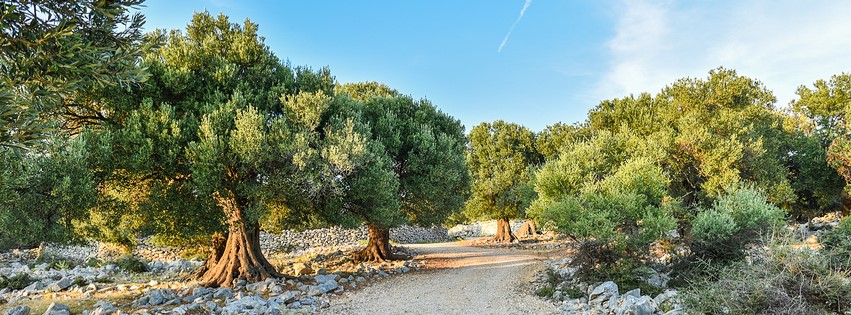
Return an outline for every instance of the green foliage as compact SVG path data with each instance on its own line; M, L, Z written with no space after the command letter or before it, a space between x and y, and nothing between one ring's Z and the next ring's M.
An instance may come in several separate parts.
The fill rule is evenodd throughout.
M535 212L540 220L555 227L560 231L582 240L589 240L618 247L625 246L631 250L635 250L661 238L663 234L676 226L672 213L673 201L667 195L668 180L659 166L646 159L636 159L628 161L598 182L594 177L583 176L571 171L561 172L554 167L545 167L538 174L538 184L536 188L542 197L534 203ZM575 187L562 190L560 193L546 185L555 182L570 182L571 179L564 180L563 174L575 175L575 179L586 179L582 182L575 180ZM564 163L568 155L559 158Z
M35 280L30 277L28 273L21 273L8 278L4 275L0 275L0 289L5 288L12 290L21 290L25 288L35 281Z
M362 99L368 91L371 96L364 101L361 113L364 120L370 128L369 133L374 141L381 143L395 176L398 180L398 201L401 212L409 222L426 226L443 223L450 214L459 210L465 202L470 183L464 156L466 141L463 125L456 119L440 111L427 100L415 100L408 96L401 96L396 91L375 83L362 83L355 85L344 85L346 93L356 93L353 97ZM354 87L358 87L357 92L349 91Z
M389 97L389 98L401 96L399 92L382 83L373 81L367 82L348 83L335 86L335 94L345 94L356 100L363 101L367 101L374 97L382 98Z
M63 270L70 269L76 267L77 262L69 260L59 257L52 255L48 255L42 254L37 257L33 265L47 264L46 270L50 270L52 269L57 270Z
M682 198L686 205L706 204L743 180L765 191L774 204L784 204L795 200L788 178L789 174L783 162L788 153L784 146L786 137L782 128L783 116L774 110L775 97L758 81L738 75L735 71L720 68L710 72L707 79L682 79L667 87L655 97L645 93L640 96L604 101L589 113L589 124L592 134L608 131L615 133L627 130L630 134L653 142L650 147L662 152L661 157L654 154L671 178L671 193L673 197Z
M731 260L742 256L745 245L758 241L775 226L781 224L785 214L782 210L770 204L760 192L753 188L738 188L729 192L716 201L712 208L700 212L693 222L692 232L693 240L692 250L698 256L705 259Z
M540 163L542 158L535 149L535 138L533 133L524 127L499 120L492 123L483 123L473 128L469 136L470 140L470 146L467 153L467 161L472 181L472 194L467 202L465 210L467 216L471 218L492 219L508 219L522 217L531 200L527 186L532 178L532 167Z
M265 212L301 208L309 201L317 199L328 186L322 186L337 175L329 165L320 163L322 150L334 149L343 159L336 162L353 160L349 155L362 153L344 151L358 146L332 146L334 140L349 135L323 134L332 125L316 125L321 117L327 123L323 109L331 106L334 81L326 69L315 71L305 68L293 68L281 62L269 49L257 33L257 25L247 20L243 25L232 24L223 14L215 18L206 12L195 15L185 33L177 31L150 37L148 44L157 49L144 56L142 63L151 74L147 84L115 96L115 100L108 103L117 114L102 129L92 132L98 155L98 168L102 170L105 183L101 196L113 196L111 202L98 207L100 221L91 228L91 234L122 241L134 239L140 231L171 237L167 242L174 243L204 238L217 231L226 231L226 211L238 211L248 227L254 229ZM113 230L98 229L110 222L132 222ZM355 132L353 128L343 128L339 123L329 130ZM289 213L281 220L304 217L302 213ZM223 205L235 205L236 209L229 209ZM357 142L358 136L347 139Z
M87 260L86 261L83 265L83 266L87 267L91 267L98 268L102 266L103 266L104 262L99 259L95 258L91 258Z
M555 290L555 288L551 286L545 286L535 291L535 294L540 297L546 297L544 298L552 297Z
M794 176L793 186L798 196L796 212L810 216L838 209L846 196L842 191L848 180L847 135L848 126L846 122L847 111L846 107L851 91L851 75L843 73L832 77L829 81L821 80L815 82L812 88L801 86L797 92L799 99L792 102L788 116L787 129L791 130L792 136L789 142L791 149L787 164Z
M851 217L845 217L839 224L838 226L824 234L820 239L823 248L831 259L833 263L836 267L846 271L851 271Z
M804 249L796 250L785 247L773 247L752 263L740 262L713 273L718 275L718 279L708 278L686 289L684 303L697 312L709 314L813 314L840 313L847 311L849 298L851 300L851 285L846 281L847 273L838 272L830 267L830 262L823 255Z
M578 274L584 281L593 282L612 280L631 288L647 286L642 279L644 270L640 262L648 251L650 244L663 238L664 234L677 226L673 215L678 207L678 201L668 196L668 179L661 167L647 158L638 157L629 159L619 164L610 161L625 159L617 148L616 141L607 134L602 134L600 139L594 139L572 146L575 150L563 152L558 159L547 162L537 174L536 189L540 198L535 201L531 211L539 221L573 237L581 243L572 264L579 267ZM595 155L584 155L592 150L600 153ZM604 150L615 148L610 154Z
M828 153L828 147L823 144L827 140L815 133L815 127L810 119L798 114L793 113L788 119L786 128L790 130L788 144L790 153L785 162L791 174L791 184L797 197L794 203L790 204L789 211L794 217L803 218L808 218L839 209L842 204L842 191L846 183L836 170L827 163Z
M85 138L65 139L57 136L49 143L38 146L40 153L19 154L8 148L0 148L0 172L3 179L0 194L4 197L0 203L0 242L17 247L35 247L42 241L66 243L81 239L80 234L75 231L75 222L87 220L89 208L95 206L98 194L96 177L89 171L89 154L85 148L86 142Z
M32 145L35 141L45 138L52 128L46 123L49 117L63 116L66 128L75 128L85 124L104 119L107 113L92 96L95 92L117 86L124 87L143 82L146 77L136 63L144 48L138 45L144 20L140 14L130 12L141 4L142 0L100 1L14 1L0 3L0 86L0 146L23 147Z
M148 271L148 268L146 263L140 259L131 255L122 257L115 262L118 268L127 272L134 273L142 273Z
M72 283L72 286L75 286L82 287L88 284L89 282L83 278L81 277L75 277Z
M548 126L543 130L537 134L535 148L547 160L556 158L561 151L567 146L587 136L587 129L579 125L569 125L562 123L556 123Z

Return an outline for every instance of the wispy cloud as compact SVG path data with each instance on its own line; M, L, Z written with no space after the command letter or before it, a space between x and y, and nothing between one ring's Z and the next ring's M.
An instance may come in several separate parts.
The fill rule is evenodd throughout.
M502 50L508 41L509 38L515 28L520 21L523 17L527 9L528 9L532 2L532 0L525 0L525 2L520 12L518 17L512 25L509 30L500 44L498 48L498 54Z
M778 97L778 105L783 106L794 98L797 85L811 85L817 79L828 78L834 74L851 71L851 41L843 40L851 37L851 2L816 0L812 2L746 0L732 3L668 2L633 0L623 0L615 22L615 36L608 41L608 69L597 84L598 99L607 99L645 92L655 93L682 77L704 77L710 69L720 66L735 69L742 75L761 80Z

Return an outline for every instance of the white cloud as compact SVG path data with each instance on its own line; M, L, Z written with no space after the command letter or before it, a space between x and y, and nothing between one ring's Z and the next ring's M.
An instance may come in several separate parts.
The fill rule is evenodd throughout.
M523 17L527 9L528 9L532 2L532 0L525 0L525 2L520 12L518 17L512 25L509 30L500 44L498 48L498 53L501 52L501 51L508 41L509 38L516 26L520 21Z
M720 5L716 4L663 2L625 0L618 11L614 37L607 43L610 54L608 70L597 85L598 99L615 98L646 91L653 93L683 77L705 77L708 71L719 66L735 69L742 75L761 80L778 97L778 105L784 106L795 97L794 93L798 85L811 85L815 80L828 78L834 74L851 71L851 1L742 1Z

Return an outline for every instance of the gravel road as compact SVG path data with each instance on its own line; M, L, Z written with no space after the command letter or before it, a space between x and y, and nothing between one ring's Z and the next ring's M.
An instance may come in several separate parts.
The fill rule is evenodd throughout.
M516 250L472 247L465 242L405 245L419 253L417 260L427 266L425 270L379 280L358 291L346 294L333 300L330 307L322 310L321 314L545 314L557 314L556 307L529 294L529 290L523 290L538 270L543 267L538 257L526 252Z

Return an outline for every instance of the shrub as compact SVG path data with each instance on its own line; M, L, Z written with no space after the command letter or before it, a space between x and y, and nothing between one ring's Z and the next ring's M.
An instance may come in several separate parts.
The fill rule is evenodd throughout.
M102 266L104 262L99 259L95 258L91 258L87 260L84 265L86 267L92 267L97 268Z
M50 269L61 270L70 269L77 265L73 262L51 255L41 255L35 260L35 264L47 263L47 269L50 270Z
M847 217L841 221L837 227L823 235L820 240L824 249L834 265L842 270L851 271L851 218Z
M116 265L121 269L127 272L135 273L139 273L146 272L148 269L146 263L134 256L128 255L116 261Z
M730 191L717 200L711 209L701 210L692 222L692 250L699 259L730 261L742 257L744 248L747 244L756 242L776 225L782 222L785 213L775 206L768 203L765 197L753 188L741 188Z
M846 281L847 273L838 272L830 267L830 262L822 255L808 249L796 250L787 247L774 246L761 258L752 263L738 262L722 268L717 272L718 278L701 281L685 290L684 301L688 306L699 313L714 314L823 314L832 312L841 313L847 311L851 306L848 302L851 298L851 284Z
M0 288L7 288L13 290L20 290L25 288L35 281L26 273L20 273L10 278L0 275Z
M545 197L535 202L532 210L543 223L577 239L580 245L572 264L578 268L578 274L587 282L614 280L633 288L642 285L641 275L644 261L652 243L663 238L664 234L677 226L673 214L680 201L667 196L668 179L660 166L645 158L635 158L623 163L608 176L598 180L596 176L586 176L575 194L556 195L552 192L540 191ZM559 176L545 173L540 176L546 180Z

